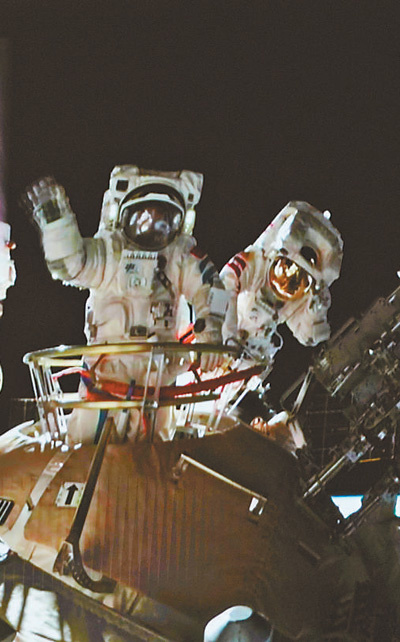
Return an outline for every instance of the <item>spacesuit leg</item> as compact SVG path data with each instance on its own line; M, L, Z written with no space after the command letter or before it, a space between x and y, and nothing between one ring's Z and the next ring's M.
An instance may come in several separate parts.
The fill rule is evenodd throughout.
M173 439L176 429L174 423L174 407L163 407L158 409L157 414L155 425L155 436L156 440L169 441Z
M151 439L152 429L152 417L146 415L142 418L139 409L130 409L128 413L122 411L109 411L107 416L114 418L115 430L111 439L118 443L128 439L132 444ZM102 424L100 411L96 410L79 408L74 410L71 414L68 421L68 441L69 445L78 444L91 444L95 443ZM153 441L169 441L173 439L175 432L173 407L158 408L155 420Z
M97 440L96 438L103 422L101 420L100 410L81 408L76 408L69 416L67 426L67 440L69 445L81 444L86 445L95 443Z
M157 409L155 418L150 414L141 415L137 409L130 410L127 425L124 433L124 425L125 421L123 411L120 412L116 425L116 431L118 436L123 437L122 432L131 443L148 440L159 441L169 441L173 439L175 433L174 416L174 407L162 407ZM153 427L153 418L154 420L154 430Z

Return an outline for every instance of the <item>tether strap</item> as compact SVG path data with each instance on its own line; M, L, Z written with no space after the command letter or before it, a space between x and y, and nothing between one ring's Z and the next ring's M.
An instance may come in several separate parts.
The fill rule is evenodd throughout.
M264 366L254 366L243 370L236 371L214 378L192 383L182 386L162 386L160 389L160 400L169 400L177 398L182 395L189 395L216 389L241 380L246 381L252 377L257 375L264 371ZM81 374L82 381L87 387L87 400L122 399L126 399L130 385L123 382L104 380L94 383L86 371ZM136 385L132 389L131 399L142 399L144 394L144 386ZM147 392L149 396L154 395L155 387L148 387Z
M54 565L54 570L63 573L65 572L64 566L65 558L68 557L68 567L74 579L83 587L99 593L103 592L108 593L114 590L116 582L110 578L104 577L98 580L93 580L88 574L83 563L79 545L81 536L89 510L97 482L101 469L107 445L110 438L114 422L112 418L108 417L104 423L98 443L91 463L89 472L81 499L73 520L71 528L65 541L60 550ZM71 551L72 557L68 556Z

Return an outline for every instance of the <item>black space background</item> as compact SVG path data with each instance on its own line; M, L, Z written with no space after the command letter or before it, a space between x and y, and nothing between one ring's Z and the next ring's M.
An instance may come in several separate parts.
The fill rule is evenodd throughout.
M157 0L82 2L2 0L0 4L0 37L9 38L9 65L7 139L7 182L8 216L18 248L14 253L18 274L16 286L9 290L0 331L0 358L6 378L0 400L3 429L7 423L9 399L32 395L28 369L20 360L26 352L59 344L82 344L83 311L86 294L53 281L45 268L38 235L16 204L25 185L43 174L53 174L66 188L83 235L92 235L97 228L102 197L113 165L127 163L161 169L192 169L205 173L205 184L194 233L200 246L207 250L218 267L253 240L290 199L301 199L332 212L332 222L340 229L346 246L341 279L332 286L331 328L336 331L350 316L359 315L379 296L386 295L398 285L400 223L399 219L400 9L398 1L388 2L303 0L203 1ZM312 355L287 334L271 380L277 397L307 367Z

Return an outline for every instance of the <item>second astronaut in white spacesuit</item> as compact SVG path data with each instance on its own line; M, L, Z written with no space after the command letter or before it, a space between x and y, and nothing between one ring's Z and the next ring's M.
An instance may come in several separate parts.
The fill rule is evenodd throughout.
M109 187L104 196L99 230L93 238L81 238L75 216L63 189L52 179L45 178L32 185L27 192L28 201L42 233L42 241L46 260L52 276L72 285L91 290L86 306L85 331L88 343L128 342L133 340L154 341L176 341L180 328L179 311L190 303L195 315L194 332L201 343L221 343L221 329L227 302L227 296L215 267L206 254L199 250L191 233L194 221L194 208L200 199L203 175L192 171L164 172L142 170L136 166L116 166L111 174ZM133 355L105 360L96 368L96 375L108 380L143 383L147 362ZM202 355L202 370L207 370L215 366L213 355ZM164 439L172 435L159 427L158 436ZM75 431L71 420L70 431ZM83 433L81 426L76 433Z
M290 201L274 219L254 243L233 257L223 268L221 276L226 288L237 295L232 297L225 325L225 333L227 337L237 336L243 348L243 361L261 363L265 367L258 385L271 371L275 355L282 346L283 340L278 331L278 325L285 323L299 342L306 346L315 346L329 337L331 331L326 317L331 301L329 286L339 277L343 251L343 244L340 234L331 222L329 212L321 212L306 202L300 201Z

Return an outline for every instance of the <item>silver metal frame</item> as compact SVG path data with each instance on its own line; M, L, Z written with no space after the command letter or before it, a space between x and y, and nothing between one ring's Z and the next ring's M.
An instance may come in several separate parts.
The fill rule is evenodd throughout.
M153 435L157 410L165 406L189 405L217 399L219 395L205 391L179 395L171 399L160 399L160 394L163 374L171 356L181 355L189 363L195 363L202 353L215 353L234 358L238 356L238 350L221 345L209 344L181 344L177 342L139 342L99 344L82 346L59 346L29 353L24 356L23 362L29 366L33 389L43 430L57 440L63 437L67 431L67 423L65 411L76 408L107 410L118 410L138 408L142 416L145 412L151 416L151 431ZM122 355L149 359L145 381L139 383L144 389L142 400L117 399L87 400L80 397L78 392L73 393L64 392L54 370L82 367L86 358L90 357L113 356L117 358ZM156 373L156 381L150 392L150 373Z

